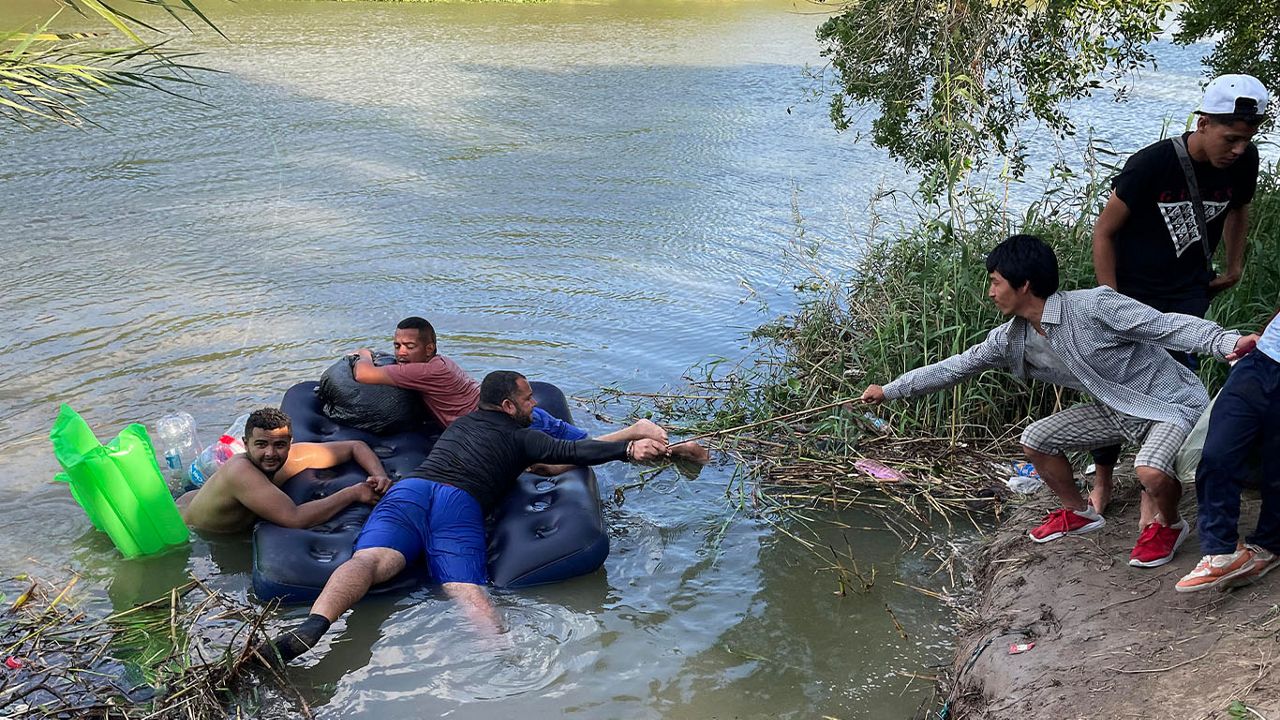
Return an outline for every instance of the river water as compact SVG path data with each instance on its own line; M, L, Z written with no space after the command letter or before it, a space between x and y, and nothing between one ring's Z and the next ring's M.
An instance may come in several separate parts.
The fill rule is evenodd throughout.
M0 129L8 161L0 171L4 309L0 320L0 568L73 567L106 591L95 602L122 607L174 587L190 571L228 592L245 593L250 577L248 541L195 541L187 551L123 562L52 477L56 469L46 437L59 402L71 403L105 439L131 421L150 422L171 408L193 413L207 443L238 413L272 402L356 346L388 347L393 324L408 314L428 316L441 333L440 350L474 373L513 367L582 396L603 385L655 392L710 355L740 356L744 332L788 306L785 253L803 214L806 239L829 238L827 263L847 264L866 225L867 200L880 188L910 188L911 182L876 150L834 133L802 70L820 63L813 37L821 6L777 2L637 1L519 5L243 2L203 4L230 40L205 32L179 42L203 53L196 62L223 71L191 93L205 104L135 93L92 104L90 115L102 128ZM665 480L607 506L613 551L602 573L570 582L497 597L519 651L492 650L478 642L449 604L431 590L365 602L330 634L323 658L290 672L321 717L365 717L804 718L908 717L927 693L931 666L949 660L952 615L909 585L939 590L951 581L872 519L845 513L823 535L878 571L871 593L840 596L823 560L736 507L729 467L711 467L696 481ZM1157 136L1162 120L1195 105L1198 52L1165 47L1166 65L1126 107L1095 101L1081 111L1125 148ZM52 3L22 0L0 7L4 29L48 14ZM601 468L603 495L638 478L627 466ZM578 419L595 432L610 428L578 406Z

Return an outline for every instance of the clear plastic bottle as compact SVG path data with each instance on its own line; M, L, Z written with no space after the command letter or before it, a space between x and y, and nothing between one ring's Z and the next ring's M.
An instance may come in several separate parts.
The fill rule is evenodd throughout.
M889 423L885 420L867 411L863 416L872 427L879 433L888 433L890 429Z
M244 451L244 445L240 440L224 433L215 443L204 448L190 465L190 481L193 486L200 487L228 460L236 454Z
M243 453L245 449L243 442L239 437L250 415L244 414L237 418L215 442L201 451L190 464L189 468L191 485L201 487L217 470L223 464L237 453Z
M191 415L185 412L173 412L162 417L156 423L156 431L159 449L163 457L162 469L171 486L175 489L184 489L189 479L188 472L188 462L198 454L200 449L196 437L195 422Z

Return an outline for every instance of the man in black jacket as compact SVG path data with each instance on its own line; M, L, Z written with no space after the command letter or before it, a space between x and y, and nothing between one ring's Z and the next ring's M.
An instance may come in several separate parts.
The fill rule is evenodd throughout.
M412 475L394 484L373 511L357 539L353 556L334 571L302 625L275 638L258 650L268 662L286 663L314 646L332 622L364 596L372 585L389 580L408 566L425 561L433 577L479 628L496 634L502 625L484 587L488 583L484 518L509 491L522 471L534 463L565 463L573 465L594 465L616 460L649 461L667 456L665 444L652 438L632 441L558 440L529 427L536 402L526 377L511 371L495 371L486 376L480 386L479 409L458 419L445 430L428 457Z

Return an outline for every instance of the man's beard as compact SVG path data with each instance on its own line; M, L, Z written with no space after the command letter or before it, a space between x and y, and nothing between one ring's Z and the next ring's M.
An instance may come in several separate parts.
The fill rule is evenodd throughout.
M250 457L249 460L257 469L265 475L268 480L273 480L275 474L282 468L284 463L282 462L274 469L270 470L266 469L257 461Z

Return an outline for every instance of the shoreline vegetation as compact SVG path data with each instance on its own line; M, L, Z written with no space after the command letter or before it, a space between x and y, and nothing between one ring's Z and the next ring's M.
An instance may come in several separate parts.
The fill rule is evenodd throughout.
M693 370L685 388L643 395L605 389L598 400L634 403L634 412L680 424L739 463L737 506L796 520L798 509L865 507L919 539L938 521L966 520L981 531L999 523L1007 493L999 465L1016 456L1017 431L1028 421L1073 403L1076 395L991 373L941 393L876 408L841 408L870 382L880 383L969 347L1001 320L985 298L985 252L1014 231L1042 235L1059 253L1064 289L1093 286L1089 239L1106 186L1057 166L1041 199L1019 214L962 181L997 158L1019 176L1027 154L1013 129L1033 117L1061 135L1074 131L1061 105L1125 78L1154 60L1147 50L1172 2L920 4L873 0L845 5L818 33L833 72L845 81L830 93L833 124L848 128L870 104L879 106L870 141L925 177L912 200L922 202L918 223L872 238L852 275L834 278L819 265L817 252L796 245L798 310L755 330L754 352L738 365L715 359ZM1121 590L1106 575L1118 550L1085 541L1027 550L1021 529L1005 525L973 565L980 601L965 613L950 699L974 683L965 708L944 706L932 715L944 720L952 710L986 716L991 698L1021 702L1048 687L1062 697L1016 708L1018 717L1062 717L1116 677L1063 675L1048 647L1024 656L1041 665L1008 683L1009 659L992 641L1015 629L1022 638L1060 639L1078 663L1106 655L1097 665L1132 683L1120 688L1136 704L1106 708L1107 712L1150 714L1147 698L1214 681L1233 685L1229 666L1200 671L1215 652L1239 659L1253 646L1194 646L1211 633L1236 641L1249 630L1273 640L1276 608L1264 594L1252 615L1227 628L1216 617L1222 601L1178 600L1178 609L1203 621L1186 639L1175 629L1140 651L1176 653L1151 667L1134 667L1124 633L1100 650L1079 635L1070 613L1084 609L1096 622L1097 637L1134 624L1123 613L1165 606L1148 604L1186 566L1188 550L1162 574L1126 577L1142 588ZM231 601L194 580L162 598L106 617L70 605L76 580L53 584L23 577L0 583L0 593L15 592L4 623L6 675L0 675L0 701L40 715L198 718L226 713L269 685L245 686L239 677L250 639L272 610ZM87 103L111 88L147 88L171 94L196 86L202 69L137 33L154 29L95 0L67 0L68 7L105 23L101 32L51 33L49 23L0 34L9 77L0 84L0 118L15 126L91 122L81 114ZM1264 169L1252 208L1245 277L1211 308L1209 317L1228 327L1258 329L1280 292L1280 165ZM1277 30L1269 12L1224 0L1194 0L1184 6L1179 43L1218 37L1209 66L1254 73L1275 86L1275 61L1256 52ZM217 27L189 0L135 0L186 25ZM841 588L871 588L851 556L830 549ZM109 682L122 666L158 694L146 698ZM1059 570L1097 585L1092 595L1057 592L1065 581ZM1200 373L1213 392L1226 376L1222 365L1205 362ZM1265 650L1245 691L1250 693L1273 668ZM548 0L384 0L388 2L519 3ZM1240 702L1224 710L1232 717L1263 716ZM776 526L824 557L828 549L791 534L784 521ZM1015 517L1039 511L1034 501L1016 504ZM955 557L938 558L957 586ZM945 191L948 209L934 208Z
M797 310L755 329L748 357L736 363L714 358L688 372L685 386L662 393L633 394L607 387L594 398L597 407L630 403L630 412L691 433L738 463L737 504L783 519L773 525L829 563L841 588L870 589L875 567L859 570L852 548L839 552L787 528L792 521L806 527L805 510L864 508L883 518L908 547L952 531L954 522L969 524L988 539L977 550L943 542L950 550L931 553L951 580L951 590L928 595L957 609L962 650L990 632L978 609L993 606L992 587L1013 594L1019 585L994 582L1006 562L1023 561L996 555L1025 545L1024 528L1007 524L1008 515L1025 515L1040 499L1015 499L1005 484L1010 460L1021 458L1017 435L1027 423L1080 401L1077 393L991 371L942 393L880 405L871 416L866 406L842 407L841 401L858 397L868 383L884 384L905 372L964 350L1004 321L986 298L985 253L999 240L1018 231L1039 235L1052 245L1060 258L1063 289L1095 287L1091 254L1092 226L1109 190L1093 156L1088 178L1057 171L1050 179L1054 187L1021 213L1012 213L988 195L972 196L964 218L941 214L872 238L849 276L833 277L821 268L813 249L797 253L804 274L795 284ZM1239 284L1214 301L1209 317L1227 327L1255 332L1272 313L1280 284L1280 163L1262 167L1251 214L1245 269ZM939 678L937 716L945 719L968 664L958 657L950 679ZM1199 371L1212 396L1226 378L1226 365L1203 361ZM970 694L965 712L985 718L983 703ZM1054 605L1056 599L1013 595L1018 601ZM1105 589L1094 591L1102 608L1116 601ZM1067 694L1087 695L1087 685L1070 685ZM1009 671L997 660L984 664L997 674ZM968 687L999 687L969 676ZM869 467L865 459L887 466L893 476ZM1122 462L1119 474L1122 484L1134 482ZM957 585L956 573L975 582Z
M964 218L942 214L870 239L849 276L834 277L820 267L817 248L797 252L804 276L794 282L797 310L753 330L748 357L735 363L715 357L686 374L685 385L662 393L632 393L605 387L593 400L597 407L630 402L629 412L679 427L737 460L768 500L845 509L871 493L948 512L965 512L975 499L997 497L1008 474L988 464L1018 457L1017 435L1026 423L1078 402L1077 393L992 372L942 392L874 407L841 403L859 396L868 383L884 384L905 372L963 351L1004 321L986 297L985 253L1000 239L1019 232L1037 234L1053 246L1060 260L1063 290L1095 287L1091 255L1092 228L1110 186L1093 178L1082 185L1060 172L1049 180L1057 186L1017 214L987 195L971 195ZM1274 309L1272 302L1280 292L1280 166L1263 167L1252 209L1244 274L1239 284L1215 300L1208 317L1227 327L1255 331ZM1221 386L1227 372L1221 363L1204 362L1199 372L1212 394ZM853 465L862 458L892 465L903 477L877 478Z
M250 647L276 609L274 604L254 605L230 597L195 578L152 600L109 614L82 600L76 588L80 575L63 575L57 582L23 573L0 581L0 708L11 718L106 718L160 720L196 720L215 717L253 715L272 698L285 698L294 713L307 718L313 716L303 697L276 672L244 672L254 655Z

